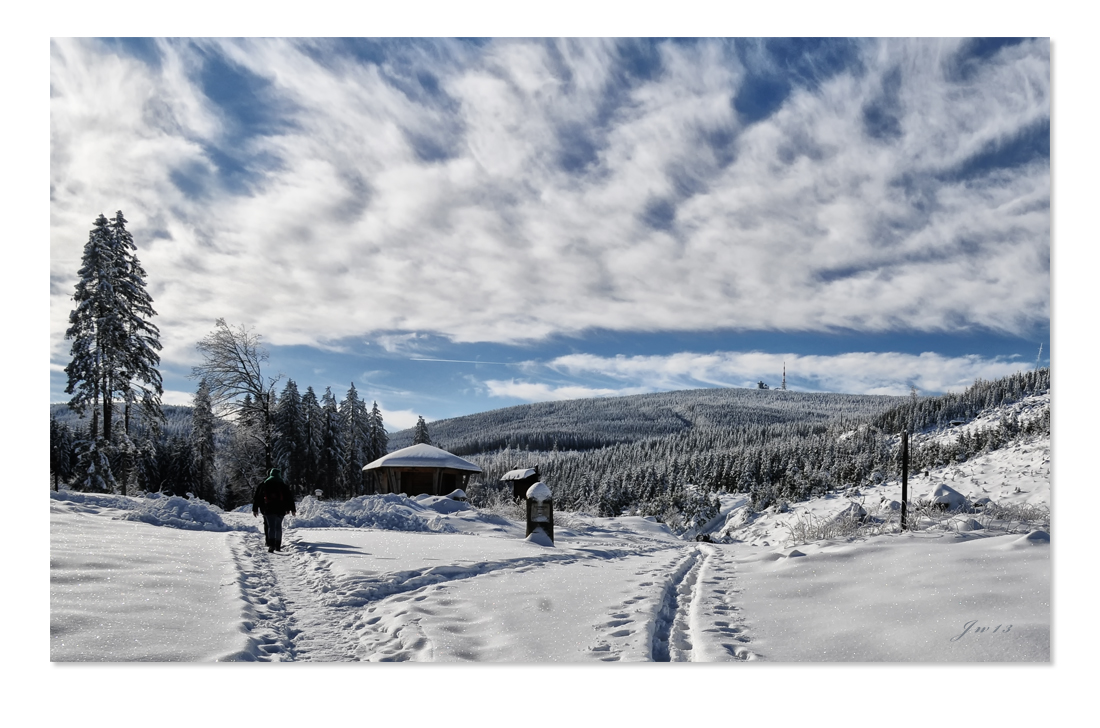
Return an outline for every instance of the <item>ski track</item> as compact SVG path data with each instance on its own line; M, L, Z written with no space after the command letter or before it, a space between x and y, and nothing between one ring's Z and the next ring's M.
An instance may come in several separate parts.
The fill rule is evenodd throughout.
M711 662L757 660L763 657L747 647L750 640L745 622L735 601L740 592L735 588L733 563L722 547L702 544L680 549L675 558L654 570L637 574L651 579L637 584L646 591L625 599L603 624L597 625L601 633L589 655L592 659L603 661ZM636 639L640 631L644 640Z
M698 662L745 661L762 659L763 656L746 647L750 641L745 620L739 613L740 609L735 603L741 589L736 589L733 562L728 558L727 549L703 544L701 548L705 555L696 575L689 616L687 622L692 644L699 646L692 652L691 659Z

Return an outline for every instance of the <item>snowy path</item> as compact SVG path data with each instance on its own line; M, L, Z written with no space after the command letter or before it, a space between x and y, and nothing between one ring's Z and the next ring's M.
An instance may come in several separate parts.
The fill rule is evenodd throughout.
M248 658L264 661L471 661L549 662L623 661L724 661L755 658L744 646L744 626L735 616L732 563L722 546L660 543L598 548L590 544L564 549L548 549L509 539L489 539L475 536L403 534L298 528L288 534L282 553L267 554L257 534L233 534L231 544L246 605L243 616L251 647ZM501 558L487 562L453 557L451 564L433 564L426 545L460 547L458 554L493 553ZM420 550L387 557L377 552L381 544L402 538L419 543ZM375 570L387 560L395 561L393 571ZM472 543L471 549L460 549L464 538Z
M656 661L687 662L691 661L710 662L755 659L760 657L745 647L748 640L744 620L736 613L740 610L733 602L738 591L733 587L733 566L725 547L703 544L689 550L669 576L655 627L652 658Z
M250 649L240 658L267 661L293 660L292 638L296 633L292 618L288 612L278 578L266 550L262 548L262 539L253 534L232 534L230 547L235 565L238 569L244 607L242 611L243 627L248 635Z

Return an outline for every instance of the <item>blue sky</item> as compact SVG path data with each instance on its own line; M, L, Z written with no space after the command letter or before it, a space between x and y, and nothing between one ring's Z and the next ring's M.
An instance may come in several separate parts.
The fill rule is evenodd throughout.
M390 428L525 402L708 386L778 385L785 362L791 389L929 395L1008 373L1049 361L1051 305L1050 43L1045 39L797 40L53 40L50 45L50 400L63 401L69 349L64 333L82 247L95 216L124 210L146 269L162 335L166 402L187 404L196 384L185 376L199 359L193 345L220 319L254 328L270 349L269 371L342 398L350 382L381 407Z

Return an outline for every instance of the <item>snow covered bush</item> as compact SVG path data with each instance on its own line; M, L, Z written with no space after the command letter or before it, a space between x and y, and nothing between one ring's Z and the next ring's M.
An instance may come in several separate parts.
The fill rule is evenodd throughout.
M1001 529L1008 533L1027 532L1038 529L1046 531L1050 530L1050 510L1044 506L1031 504L999 505L989 502L982 510L978 519L985 527Z
M809 543L821 540L841 538L849 539L859 534L863 522L857 511L847 511L830 518L816 518L812 514L804 513L796 515L794 519L784 524L789 531L789 535L785 543L785 547Z
M492 487L480 482L475 482L467 487L467 497L470 505L494 515L515 521L525 521L526 515L524 503L514 499L511 487Z

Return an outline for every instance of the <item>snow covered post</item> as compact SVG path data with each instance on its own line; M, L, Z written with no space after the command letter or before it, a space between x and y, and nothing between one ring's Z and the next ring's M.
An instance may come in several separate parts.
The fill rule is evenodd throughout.
M901 449L902 470L901 515L901 530L907 530L907 512L908 490L908 431L904 430L902 434Z
M528 489L526 496L526 534L529 539L537 530L546 536L552 546L554 539L554 532L552 498L551 490L543 482L537 482Z

